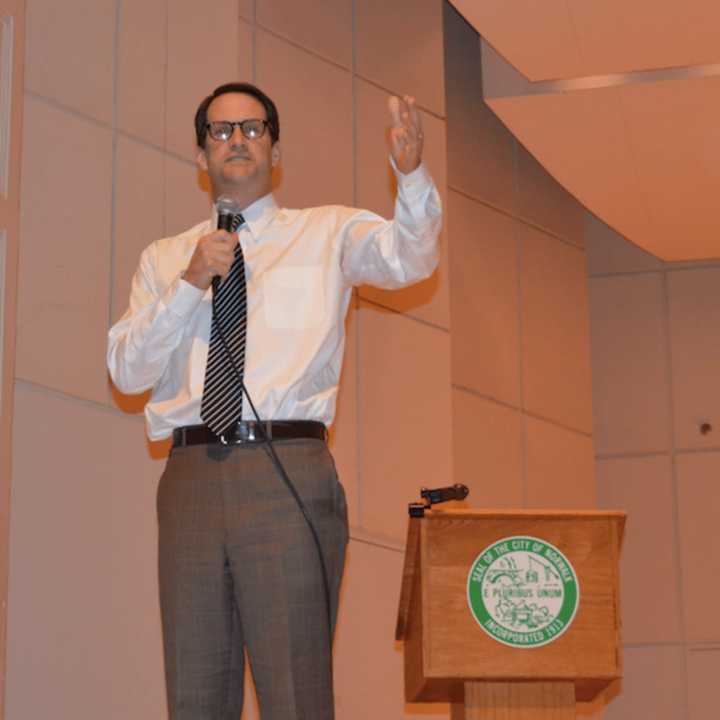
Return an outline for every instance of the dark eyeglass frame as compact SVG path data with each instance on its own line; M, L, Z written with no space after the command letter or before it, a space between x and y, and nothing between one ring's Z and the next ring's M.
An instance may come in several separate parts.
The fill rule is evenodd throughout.
M215 121L206 123L206 130L212 139L221 142L225 142L231 138L236 127L239 127L244 137L249 140L256 140L261 138L265 133L270 121L257 118L250 118L240 121ZM259 133L255 135L251 134L250 127L255 127L258 122L261 128ZM221 127L229 131L224 138L223 133L219 131Z

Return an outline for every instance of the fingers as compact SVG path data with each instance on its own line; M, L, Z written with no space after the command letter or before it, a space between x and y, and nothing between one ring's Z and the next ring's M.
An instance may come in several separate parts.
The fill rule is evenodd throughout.
M398 127L402 125L400 106L401 102L399 98L395 96L388 97L388 108L391 115L392 123L393 127Z
M238 242L238 237L236 233L230 233L223 230L218 230L203 237L199 240L190 261L184 277L188 281L200 288L207 289L210 285L213 277L218 276L222 278L226 277L235 259L234 249Z
M206 257L208 264L208 269L213 276L218 274L222 279L227 275L234 260L234 249L238 242L238 237L236 233L230 233L223 230L219 230L209 236L206 248Z
M392 120L392 126L390 132L390 136L393 152L398 153L411 147L418 148L421 152L424 135L423 134L421 117L416 105L415 97L406 95L401 98L393 96L388 99L388 107Z
M391 96L388 100L388 107L392 120L393 127L402 127L410 131L422 133L422 126L421 117L417 109L415 98L406 94L402 99L396 96Z
M417 134L422 135L422 123L421 116L416 105L415 98L406 95L406 100L410 122L411 126Z

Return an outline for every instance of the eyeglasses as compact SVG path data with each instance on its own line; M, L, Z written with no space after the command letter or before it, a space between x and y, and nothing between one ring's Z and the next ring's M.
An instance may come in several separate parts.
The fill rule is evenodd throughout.
M264 135L268 122L267 120L257 119L247 119L242 121L216 121L207 123L206 128L209 134L214 140L223 142L229 140L233 133L235 127L239 127L243 135L246 139L253 140L258 139Z

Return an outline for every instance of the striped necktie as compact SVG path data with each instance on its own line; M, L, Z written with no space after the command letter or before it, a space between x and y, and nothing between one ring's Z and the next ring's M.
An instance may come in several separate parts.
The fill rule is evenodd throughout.
M239 242L235 249L235 259L228 274L214 292L212 324L200 417L215 434L220 435L228 430L242 417L242 380L244 373L245 345L247 319L246 286L244 259L241 246ZM233 216L232 228L233 232L245 222L241 214Z

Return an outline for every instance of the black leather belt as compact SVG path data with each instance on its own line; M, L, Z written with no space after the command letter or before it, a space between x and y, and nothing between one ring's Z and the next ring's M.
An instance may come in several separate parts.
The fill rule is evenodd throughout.
M214 433L206 425L197 425L174 428L173 433L173 447L178 447L202 444L214 444L235 445L239 444L263 442L266 436L273 440L306 438L327 441L327 431L325 425L320 421L297 420L264 421L261 428L257 421L239 421L228 431L219 436Z

